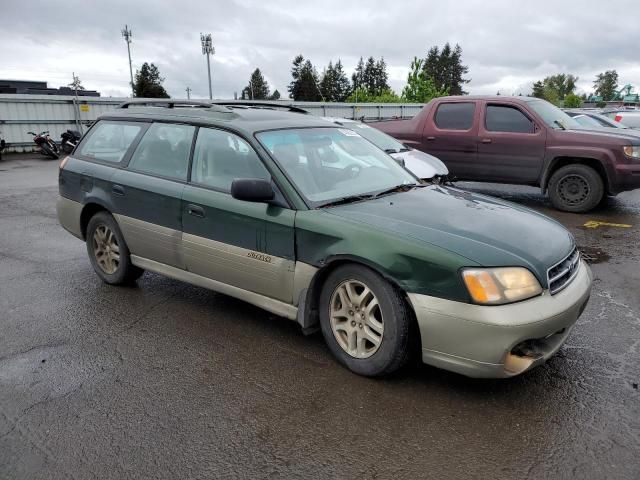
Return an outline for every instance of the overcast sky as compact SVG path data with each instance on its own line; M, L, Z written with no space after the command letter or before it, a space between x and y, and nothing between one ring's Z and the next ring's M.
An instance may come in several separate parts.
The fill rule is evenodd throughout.
M60 1L2 0L0 36L0 78L44 80L54 87L69 84L74 70L87 89L97 89L104 96L128 96L129 76L126 45L120 33L126 22L133 31L132 56L134 71L145 61L156 63L165 79L164 86L172 97L186 97L185 87L191 87L193 97L208 97L206 61L201 52L199 33L211 32L216 50L212 63L214 98L231 98L247 84L251 71L259 66L271 86L286 96L292 58L300 53L313 62L319 72L331 60L341 59L350 74L360 56L385 57L392 87L399 93L405 82L409 63L414 56L424 56L429 46L460 43L464 61L469 67L469 93L529 94L532 82L548 75L563 72L580 76L579 91L590 91L594 75L607 69L617 69L621 86L629 82L640 88L640 29L638 25L639 3L632 0L546 0L526 1L494 0L466 0L430 2L418 0L355 1L251 0L208 1L68 0Z

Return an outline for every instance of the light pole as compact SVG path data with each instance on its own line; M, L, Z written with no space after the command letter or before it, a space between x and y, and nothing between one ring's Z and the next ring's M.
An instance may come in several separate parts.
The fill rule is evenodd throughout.
M190 99L190 93L192 90L191 88L187 86L186 91L187 95L187 99Z
M202 51L203 55L206 55L207 61L208 76L209 88L209 97L212 101L212 93L211 74L210 59L210 55L215 54L215 49L213 46L212 41L211 34L205 34L207 35L201 33L201 37Z
M135 97L132 69L132 64L130 51L130 47L132 35L132 31L128 27L126 24L125 27L121 32L123 37L124 37L127 44L129 64L130 73L130 77L132 93L132 97Z

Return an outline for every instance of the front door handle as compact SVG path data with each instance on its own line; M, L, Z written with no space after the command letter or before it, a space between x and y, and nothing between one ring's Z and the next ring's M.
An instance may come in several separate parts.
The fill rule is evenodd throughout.
M112 187L112 193L119 196L123 196L125 195L125 191L124 187L120 185L114 184Z
M187 210L189 214L196 217L203 218L205 217L205 213L203 208L197 205L191 204L187 205Z
M485 138L481 140L483 144L488 144L492 143L492 140L489 138Z
M434 136L428 136L425 138L429 141L432 141L436 139L436 137Z

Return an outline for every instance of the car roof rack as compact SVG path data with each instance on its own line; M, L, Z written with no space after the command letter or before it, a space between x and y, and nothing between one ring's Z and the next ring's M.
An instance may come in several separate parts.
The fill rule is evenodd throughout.
M143 107L147 106L154 107L161 107L173 109L173 108L180 107L214 108L220 111L228 111L228 109L219 108L225 106L209 101L187 100L159 99L157 100L133 100L125 102L119 105L118 108L123 109L127 109L130 107Z
M233 100L231 101L213 101L214 104L233 108L246 108L283 109L287 109L288 111L296 113L309 114L308 110L289 104L270 102L255 101Z

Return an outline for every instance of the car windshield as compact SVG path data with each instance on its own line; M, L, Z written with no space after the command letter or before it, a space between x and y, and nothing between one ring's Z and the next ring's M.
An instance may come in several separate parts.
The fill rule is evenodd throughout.
M399 165L395 160L354 131L348 129L327 127L329 128L308 128L267 131L256 134L257 139L270 153L307 201L315 207L338 200L375 194L402 185L414 185L418 180Z
M592 118L585 115L578 115L574 117L571 117L582 126L584 127L591 128L602 128L602 126L599 122Z
M573 129L580 128L580 124L560 109L552 104L544 100L532 100L528 102L529 106L538 114L549 127L556 129Z
M361 123L357 123L346 123L345 127L352 129L381 149L390 153L395 153L408 150L402 144L392 137L375 128L373 128L368 125Z

